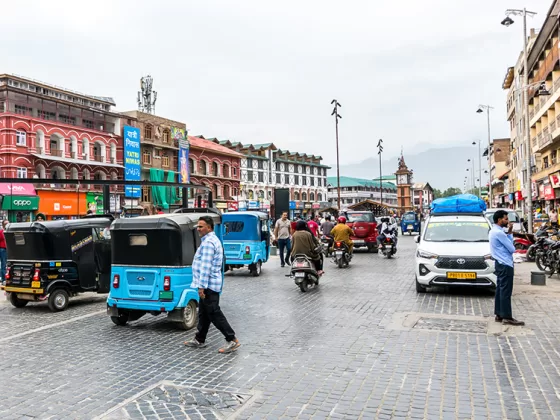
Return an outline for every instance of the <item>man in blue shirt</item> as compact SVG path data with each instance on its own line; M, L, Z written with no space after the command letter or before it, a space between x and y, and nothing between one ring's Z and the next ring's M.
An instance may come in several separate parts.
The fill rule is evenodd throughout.
M205 340L211 323L223 334L227 342L226 346L219 349L219 353L229 353L238 349L241 345L236 338L235 333L228 322L219 305L219 300L222 289L223 248L219 239L214 232L214 220L208 216L204 216L199 219L197 227L201 240L201 244L197 250L193 260L192 267L193 281L190 287L198 289L199 298L198 316L198 331L193 340L184 342L187 347L201 348L206 346Z
M493 218L494 224L489 234L489 239L492 257L495 261L495 271L497 278L497 284L495 298L495 318L496 322L501 322L506 325L513 325L520 326L525 324L513 318L512 313L511 299L513 286L514 274L513 254L515 251L512 234L513 224L509 223L507 211L499 210L494 213ZM508 227L507 235L503 230Z

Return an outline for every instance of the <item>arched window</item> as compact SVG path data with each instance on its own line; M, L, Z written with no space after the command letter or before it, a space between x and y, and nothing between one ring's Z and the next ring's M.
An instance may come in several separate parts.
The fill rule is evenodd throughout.
M310 193L310 201L313 202L315 201L315 195L312 191L312 193Z
M214 184L213 187L214 198L217 199L219 196L219 188L218 184Z
M223 172L222 176L225 178L230 178L230 170L229 165L225 164L223 166Z
M191 174L195 174L195 164L193 159L189 158L188 162L189 168L189 173Z
M200 162L200 171L202 175L208 175L208 165L206 161L202 160Z
M219 176L219 172L218 165L216 162L212 162L212 175L215 176Z
M230 190L228 185L224 185L223 188L223 193L224 199L229 199L230 197Z
M27 146L27 134L25 131L21 130L17 130L16 133L16 145L19 146Z
M318 193L317 197L317 201L321 202L323 201L322 197L322 193Z
M300 193L297 191L295 191L294 194L294 200L298 201L299 199L300 201Z
M152 133L153 129L151 124L146 124L144 130L144 138L147 139L152 139Z
M110 147L110 163L116 164L117 156L117 149L115 144L111 144Z
M302 194L302 201L307 201L307 194L308 193L304 192Z
M36 145L37 153L41 154L45 154L45 136L43 131L41 130L37 130L36 135Z
M258 194L258 198L260 199L264 199L265 198L265 194L263 190L260 190Z
M78 169L74 167L70 169L70 179L75 179L75 180L79 179Z

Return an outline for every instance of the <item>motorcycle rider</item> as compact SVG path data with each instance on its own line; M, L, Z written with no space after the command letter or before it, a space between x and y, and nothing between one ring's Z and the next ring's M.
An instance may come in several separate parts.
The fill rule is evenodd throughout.
M319 276L324 274L323 268L322 253L317 250L320 246L319 242L309 228L307 223L300 219L296 224L296 230L292 236L292 248L291 259L293 260L297 254L304 254L312 261Z
M349 254L352 255L353 251L353 247L354 243L350 238L355 235L354 231L346 225L346 219L343 215L337 218L338 224L332 228L330 233L333 237L335 242L344 242L348 246Z
M328 215L325 217L325 221L321 224L320 228L323 235L327 236L331 235L331 232L334 227L334 223L331 221L331 217L332 216Z
M394 247L397 248L397 239L395 234L395 230L397 229L396 223L390 223L390 219L387 217L383 217L381 220L382 224L379 230L379 234L377 238L377 243L379 248L381 248L382 244L388 237L392 239L394 243Z

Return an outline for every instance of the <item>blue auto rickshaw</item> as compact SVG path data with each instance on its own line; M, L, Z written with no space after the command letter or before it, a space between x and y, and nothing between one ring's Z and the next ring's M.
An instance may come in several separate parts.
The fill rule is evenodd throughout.
M107 311L115 325L124 326L129 322L138 319L147 313L154 315L167 314L168 320L179 323L186 331L197 325L198 290L192 288L192 264L195 253L201 242L196 226L201 216L210 216L214 221L216 235L221 239L221 217L218 212L211 209L181 209L181 213L177 213L118 219L111 225L112 259L111 286L107 304Z
M409 233L411 236L413 232L420 233L421 225L420 217L418 213L414 212L407 212L402 215L401 221L401 226L402 234Z
M224 232L223 240L226 259L226 266L225 271L248 266L250 273L254 276L258 276L261 274L262 264L269 260L270 248L270 220L267 213L255 211L241 211L222 214Z

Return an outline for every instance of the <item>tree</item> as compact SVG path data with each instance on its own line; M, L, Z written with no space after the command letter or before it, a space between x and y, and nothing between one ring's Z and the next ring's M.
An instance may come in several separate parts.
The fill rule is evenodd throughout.
M458 188L450 187L451 188L447 188L442 194L442 197L448 197L460 194L462 194L462 190Z
M434 199L442 198L443 196L443 195L442 191L438 189L434 189L433 191Z

